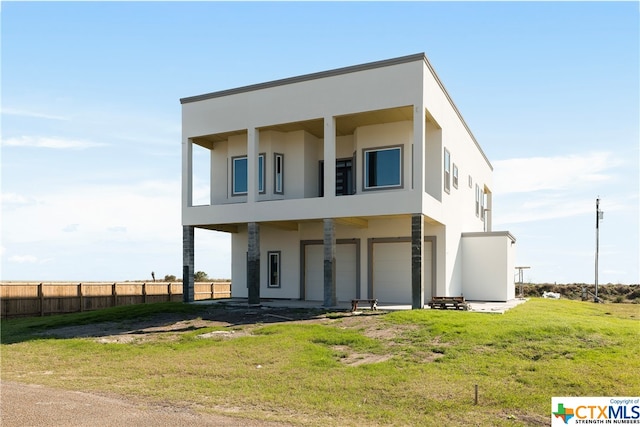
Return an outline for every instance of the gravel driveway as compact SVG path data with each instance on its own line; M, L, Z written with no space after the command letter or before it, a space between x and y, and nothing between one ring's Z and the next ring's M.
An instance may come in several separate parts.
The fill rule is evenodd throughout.
M0 426L5 427L48 427L55 426L62 427L83 426L101 427L122 426L132 427L155 426L225 426L234 427L238 426L257 427L285 427L285 424L248 420L209 414L201 414L187 408L154 405L129 402L122 399L87 393L62 390L41 386L2 381L0 385Z

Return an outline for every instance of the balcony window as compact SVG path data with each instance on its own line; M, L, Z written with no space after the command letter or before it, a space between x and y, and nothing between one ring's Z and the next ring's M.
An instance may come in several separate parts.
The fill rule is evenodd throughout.
M274 194L284 194L284 190L283 187L284 183L283 179L284 171L284 154L274 153Z
M236 196L239 195L246 195L248 190L248 167L247 156L241 156L232 158L232 195ZM258 160L258 190L260 194L265 193L264 184L265 179L264 162L265 155L260 153Z
M367 190L402 187L402 146L377 149L364 150L364 189Z

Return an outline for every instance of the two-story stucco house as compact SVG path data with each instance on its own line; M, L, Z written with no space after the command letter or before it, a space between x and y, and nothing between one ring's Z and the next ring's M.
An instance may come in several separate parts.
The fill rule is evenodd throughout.
M408 56L200 95L182 99L182 207L185 301L193 300L194 227L232 233L232 297L247 297L250 304L259 303L261 297L318 301L327 306L357 298L376 298L382 303L408 304L419 309L434 296L463 296L469 300L505 301L514 298L514 237L507 232L492 232L492 166L423 53ZM193 149L210 151L210 202L200 206L193 204Z

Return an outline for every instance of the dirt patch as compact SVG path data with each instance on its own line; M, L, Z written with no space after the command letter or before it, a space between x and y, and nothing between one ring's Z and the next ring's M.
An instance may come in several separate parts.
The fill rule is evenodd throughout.
M390 359L394 356L387 354L382 355L369 353L362 353L354 352L346 346L332 346L331 348L337 353L340 363L351 366L357 366L365 364L379 363Z
M201 313L194 315L170 313L158 315L144 319L131 319L120 322L105 322L57 328L48 330L37 335L45 337L68 338L92 338L101 343L120 343L124 344L141 343L152 341L169 341L178 339L182 333L196 331L202 329L204 333L198 338L219 339L234 338L251 334L251 330L258 326L271 323L288 322L323 323L333 321L327 317L325 312L320 310L300 310L281 308L253 308L219 305L213 305L204 309ZM214 328L219 330L205 332L204 330Z

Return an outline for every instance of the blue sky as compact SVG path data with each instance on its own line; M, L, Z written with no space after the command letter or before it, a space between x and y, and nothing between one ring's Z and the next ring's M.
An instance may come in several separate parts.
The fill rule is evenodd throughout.
M131 280L182 274L182 242L180 213L181 117L180 98L219 90L411 54L424 51L494 167L494 230L510 230L517 238L517 265L530 265L524 280L536 282L594 282L595 200L598 195L605 215L600 230L600 283L639 283L639 51L639 7L637 2L303 2L190 2L1 2L1 191L2 195L1 276L2 280ZM230 238L225 234L196 230L196 269L218 278L230 277Z

